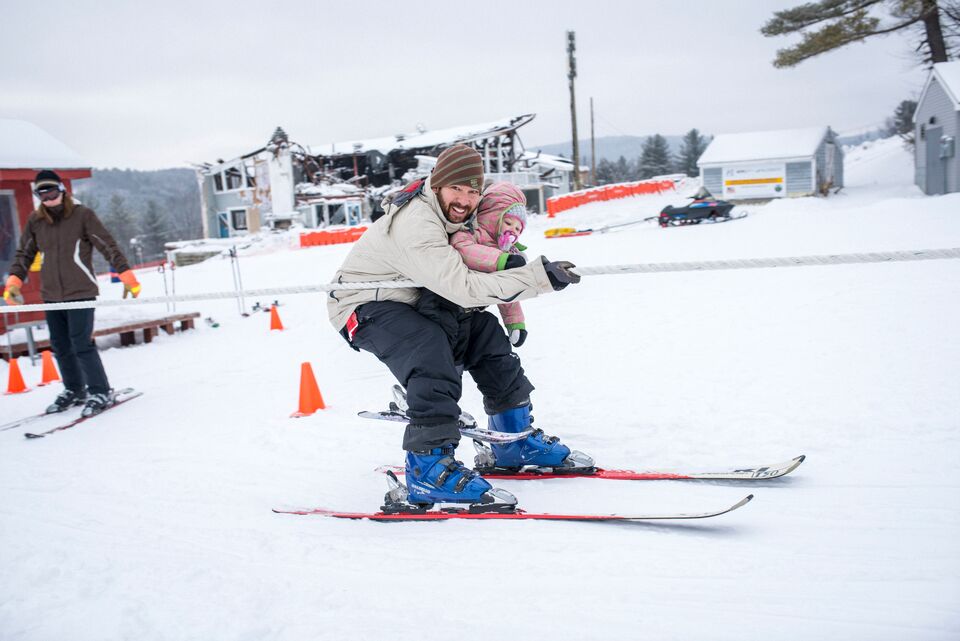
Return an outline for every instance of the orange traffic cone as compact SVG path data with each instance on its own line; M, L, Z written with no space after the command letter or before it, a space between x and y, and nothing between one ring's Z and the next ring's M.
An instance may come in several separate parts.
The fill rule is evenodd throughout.
M46 350L41 353L42 361L42 379L38 386L43 386L61 380L53 360L52 353L50 350Z
M271 306L270 330L283 330L284 328L281 321L277 311L276 306Z
M301 368L301 377L299 401L299 410L290 416L295 417L302 417L311 415L319 409L325 409L325 405L317 384L315 378L312 368L309 362L303 362Z
M9 370L8 389L6 394L13 394L26 392L30 390L26 386L16 358L11 358L9 362Z

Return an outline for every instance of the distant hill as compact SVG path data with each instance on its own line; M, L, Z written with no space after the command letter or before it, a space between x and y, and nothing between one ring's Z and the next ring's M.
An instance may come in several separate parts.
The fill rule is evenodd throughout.
M139 220L145 212L149 201L154 201L163 212L167 220L167 240L184 240L202 237L201 209L198 182L194 170L177 168L151 171L141 171L125 169L94 169L91 178L77 181L75 185L78 196L96 209L101 216L107 214L111 198L116 195L120 196L135 220Z
M194 171L190 169L170 169L147 171L112 169L93 169L91 178L75 181L74 186L78 199L95 210L131 262L149 261L163 257L163 243L170 241L195 239L202 237L201 207L198 182ZM99 272L107 271L109 266L99 253L94 252L94 267ZM136 250L130 243L129 238L138 237L142 241ZM156 205L152 217L147 213L150 202Z
M628 160L635 160L641 156L643 144L649 136L607 136L596 138L597 160L605 159L614 162L621 156ZM542 151L543 153L572 158L572 140L567 142L544 145L532 145L527 147L528 151ZM581 140L579 149L582 165L589 165L591 161L591 150L590 139ZM664 136L673 154L677 154L681 146L683 136Z
M869 130L851 134L841 133L837 135L837 142L842 146L847 146L858 145L862 143L889 137L894 134L889 127L877 127Z

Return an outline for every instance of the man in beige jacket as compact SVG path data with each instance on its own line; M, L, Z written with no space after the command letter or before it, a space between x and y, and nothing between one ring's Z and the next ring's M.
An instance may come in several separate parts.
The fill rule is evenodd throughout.
M327 305L331 322L354 349L368 351L386 365L406 390L410 422L405 431L407 501L420 509L439 502L473 503L497 509L516 500L503 490L495 490L477 473L453 458L458 443L462 369L468 370L481 390L492 430L521 433L530 427L530 392L534 390L496 317L482 308L560 290L580 280L569 261L550 262L542 257L521 267L490 273L470 271L449 242L449 235L469 228L481 198L483 168L481 156L469 146L457 145L442 152L430 177L405 189L398 197L384 203L385 214L360 237L335 276L334 283L411 280L423 288L392 288L332 291ZM593 465L590 459L538 431L512 444L494 447L479 464L488 469L517 470L526 465L582 470Z

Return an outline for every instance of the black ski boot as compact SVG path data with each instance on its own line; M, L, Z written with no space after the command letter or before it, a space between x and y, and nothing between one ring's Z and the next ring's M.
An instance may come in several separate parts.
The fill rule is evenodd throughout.
M87 399L82 414L84 418L98 414L109 407L113 405L115 401L112 389L111 391L105 394L90 394Z
M47 407L46 413L50 414L62 412L73 406L80 405L84 405L87 400L87 394L85 390L77 391L66 389L58 395L53 404Z

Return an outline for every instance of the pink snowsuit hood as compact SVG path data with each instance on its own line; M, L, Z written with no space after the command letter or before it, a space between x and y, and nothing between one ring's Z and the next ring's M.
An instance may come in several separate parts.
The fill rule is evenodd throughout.
M525 206L526 201L522 191L511 183L494 183L485 190L477 213L476 229L472 231L460 231L450 235L451 245L460 253L463 260L469 269L484 272L495 272L505 253L521 254L520 250L515 246L504 252L498 246L498 239L503 216L507 209L516 204ZM522 325L525 319L519 302L497 305L505 325ZM525 227L526 221L521 218Z

